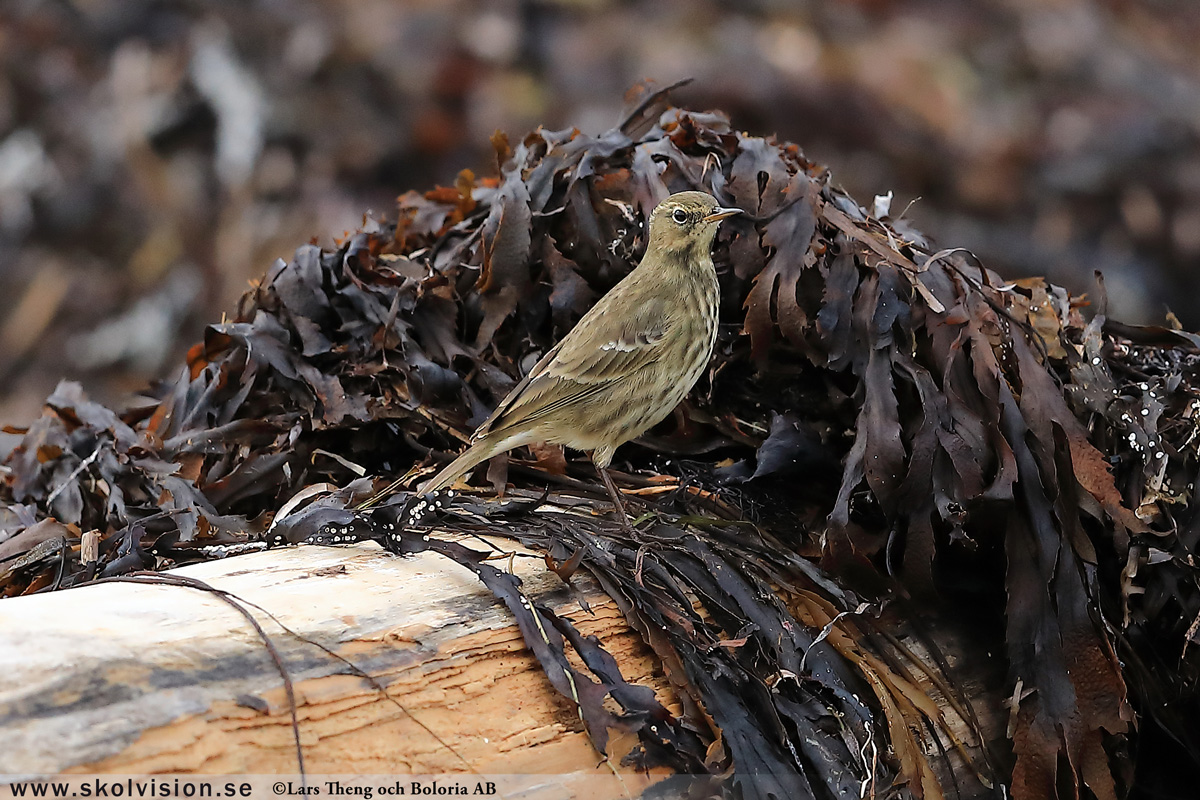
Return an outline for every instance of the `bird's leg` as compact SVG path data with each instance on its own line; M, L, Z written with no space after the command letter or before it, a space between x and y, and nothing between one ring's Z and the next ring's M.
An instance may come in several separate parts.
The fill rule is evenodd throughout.
M632 536L634 535L634 530L633 525L626 511L618 490L608 472L607 468L597 465L597 469L613 502L620 520L622 527L626 533Z

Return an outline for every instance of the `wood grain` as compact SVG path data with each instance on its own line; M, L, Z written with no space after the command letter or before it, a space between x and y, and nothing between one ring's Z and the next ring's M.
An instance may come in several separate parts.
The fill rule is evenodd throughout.
M510 614L466 569L431 552L400 559L368 544L345 548L300 547L246 555L175 570L262 608L251 609L279 652L293 679L304 758L310 775L544 775L545 783L521 789L521 797L626 797L666 774L638 775L618 763L634 742L615 738L613 759L605 764L591 745L572 702L555 692L525 645ZM113 583L0 601L0 773L141 775L158 773L297 775L298 769L289 709L280 673L256 632L238 612L212 594L190 588ZM595 635L616 659L628 681L653 687L662 703L677 713L680 706L658 662L607 596L582 572L567 586L534 555L518 551L496 562L522 578L526 594L573 620L583 633ZM1005 714L996 695L998 662L981 649L969 628L930 618L922 626L952 666L953 680L973 701L987 739L1002 749ZM988 794L962 760L925 742L942 786L956 785L967 799ZM979 759L978 741L921 670L905 671L909 680L936 699L950 731ZM894 635L927 664L925 641L898 623ZM385 692L326 650L346 659L386 688ZM500 550L513 551L510 540L494 540Z
M629 769L599 763L572 703L553 691L508 614L466 569L431 553L399 559L370 544L348 548L302 547L243 556L175 570L261 606L295 634L289 633L260 611L253 612L280 652L293 677L306 767L313 774L465 772L612 775ZM253 628L231 607L209 594L191 589L121 583L8 600L0 604L0 771L11 773L297 773L290 717L280 675ZM534 557L518 554L510 562L530 595L574 620L584 633L596 635L617 658L628 680L652 686L669 708L678 705L654 659L611 602L585 577L569 588ZM349 660L387 687L386 695L311 641ZM626 773L613 797L638 788L646 779ZM584 612L575 598L585 596L592 613Z

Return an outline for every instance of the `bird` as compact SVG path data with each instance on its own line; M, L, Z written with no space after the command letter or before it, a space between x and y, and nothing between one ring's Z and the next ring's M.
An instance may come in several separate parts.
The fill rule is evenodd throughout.
M608 469L616 449L666 418L693 387L709 363L717 339L719 287L711 250L720 223L742 209L722 207L714 196L700 191L684 191L667 196L650 212L646 250L639 264L585 313L576 325L525 375L470 437L470 447L419 488L426 496L446 489L478 464L517 447L542 442L589 452L626 531L633 529Z

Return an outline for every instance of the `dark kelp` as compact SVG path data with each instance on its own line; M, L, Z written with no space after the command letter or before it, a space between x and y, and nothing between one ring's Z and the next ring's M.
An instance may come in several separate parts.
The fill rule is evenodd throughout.
M447 458L520 376L641 254L644 218L668 192L701 187L748 212L725 227L715 253L723 294L721 336L711 369L675 418L622 452L633 510L654 516L638 542L627 541L610 519L580 514L539 514L482 503L452 509L444 527L508 534L541 551L566 580L577 567L591 571L658 655L686 705L678 718L623 678L609 655L467 546L403 532L410 550L434 550L471 568L512 611L555 687L573 699L598 749L612 728L637 732L644 761L716 775L732 767L747 796L834 797L897 782L918 798L942 796L919 733L939 724L939 710L896 669L870 622L892 598L979 600L978 615L1003 637L1012 699L1010 789L1017 798L1123 795L1129 787L1134 720L1164 732L1198 765L1197 649L1187 645L1200 627L1200 583L1192 556L1200 540L1192 499L1200 438L1200 338L1167 328L1135 328L1081 315L1082 302L1040 279L1006 282L960 250L937 251L900 221L872 218L794 145L737 133L723 115L667 107L660 94L646 94L625 123L600 136L537 130L515 144L496 136L497 178L462 173L455 186L401 195L395 223L370 222L331 252L308 246L271 268L230 321L210 326L176 379L156 388L157 402L118 414L96 405L64 382L6 459L0 526L0 589L8 597L235 551L270 532L274 541L299 541L340 525L357 534L395 524L397 498L362 518L348 512L384 481L365 481L304 506L305 489L324 482L345 486L364 473L388 477ZM604 507L592 472L574 460L562 476L510 464L515 492L552 481L551 504ZM79 536L99 532L99 557L84 564ZM822 556L822 570L796 553Z

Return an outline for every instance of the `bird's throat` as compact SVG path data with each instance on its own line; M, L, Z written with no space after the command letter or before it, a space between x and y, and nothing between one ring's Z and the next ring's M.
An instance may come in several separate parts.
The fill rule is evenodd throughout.
M652 254L648 252L643 264L647 261L657 262L657 270L664 273L679 272L690 274L700 273L705 274L713 271L711 256L711 242L702 243L694 241L690 241L661 247L657 253L653 254L656 258L651 259Z

